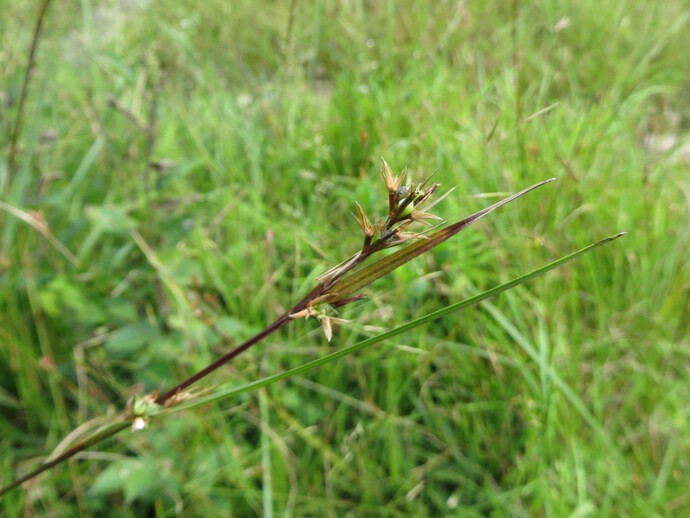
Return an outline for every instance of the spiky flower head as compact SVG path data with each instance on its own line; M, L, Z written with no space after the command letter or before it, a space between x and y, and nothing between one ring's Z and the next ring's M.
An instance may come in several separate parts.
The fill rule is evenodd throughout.
M383 164L383 170L382 174L384 181L389 193L392 194L396 194L403 184L407 172L403 170L399 176L394 175L391 168L384 158L381 157Z

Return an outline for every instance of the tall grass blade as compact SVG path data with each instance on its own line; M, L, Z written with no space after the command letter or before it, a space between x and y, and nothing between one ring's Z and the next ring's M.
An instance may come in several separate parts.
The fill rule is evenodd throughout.
M165 412L174 412L221 400L260 388L332 362L370 347L385 340L401 334L455 312L465 309L482 301L511 289L556 268L617 239L626 234L622 232L608 237L524 275L472 297L433 312L395 328L363 341L349 347L344 348L284 372L272 375L265 378L236 387L224 388L218 390L212 394L199 397L172 407Z

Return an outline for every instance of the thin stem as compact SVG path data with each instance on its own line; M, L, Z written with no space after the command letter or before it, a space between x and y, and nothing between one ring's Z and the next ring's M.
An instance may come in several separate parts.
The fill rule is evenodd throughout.
M15 480L9 485L0 488L0 496L3 495L27 481L85 450L91 446L117 434L131 425L128 419L121 422L116 422L99 433L97 433L83 441L76 444L58 456L40 465L36 468L23 476Z
M183 390L210 374L229 362L234 358L258 343L290 321L289 314L284 314L258 334L251 338L216 360L200 371L180 383L157 398L155 402L161 405Z
M203 369L156 398L156 403L162 405L180 392L218 369L228 363L234 358L260 342L292 320L290 315L299 312L308 306L308 304L322 294L326 289L326 285L318 285L305 297L292 308L263 330L221 357Z
M32 72L35 66L37 50L42 30L43 24L50 0L43 0L39 8L34 29L26 68L20 92L15 119L10 135L8 155L7 172L6 193L9 193L12 185L15 174L15 165L19 138L22 128L24 108L28 94L28 90Z

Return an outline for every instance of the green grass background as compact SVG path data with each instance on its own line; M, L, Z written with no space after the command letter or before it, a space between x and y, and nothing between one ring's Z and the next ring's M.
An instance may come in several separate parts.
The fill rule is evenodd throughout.
M70 260L34 229L4 209L0 214L0 484L4 485L45 457L70 431L90 419L122 410L129 396L182 380L226 351L217 329L237 343L263 327L307 292L317 275L355 251L362 240L350 215L357 200L369 214L384 215L386 204L379 157L419 178L436 170L435 181L456 189L435 211L453 221L538 180L556 175L559 181L528 195L370 287L370 300L344 309L343 316L355 320L327 344L315 321L295 322L202 384L245 383L295 366L477 293L618 231L630 232L624 239L482 305L285 382L153 422L146 432L122 434L1 499L0 508L7 516L681 516L690 514L690 338L689 206L690 194L690 5L685 1L361 1L53 2L48 11L25 111L13 183L8 182L8 145L36 17L37 3L0 0L1 200L14 208L41 213L54 236L76 257Z

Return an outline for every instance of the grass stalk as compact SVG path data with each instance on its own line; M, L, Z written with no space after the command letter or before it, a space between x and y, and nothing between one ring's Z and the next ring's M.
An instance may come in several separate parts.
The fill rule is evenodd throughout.
M23 125L25 104L28 96L28 92L33 70L35 67L38 48L47 11L50 4L50 0L42 0L36 18L25 71L20 91L14 122L12 126L9 141L7 171L7 177L5 185L5 191L7 195L10 192L16 172L16 162L18 150L18 143Z

